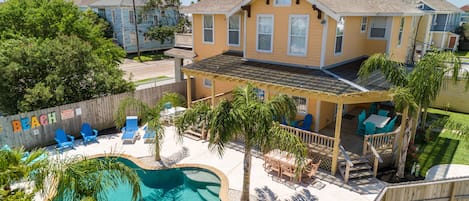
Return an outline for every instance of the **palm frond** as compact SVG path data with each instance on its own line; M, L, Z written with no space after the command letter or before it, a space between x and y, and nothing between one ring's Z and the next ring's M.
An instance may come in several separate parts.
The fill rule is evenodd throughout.
M162 97L158 102L157 104L157 108L162 109L164 104L168 102L172 104L173 107L179 106L181 107L186 105L186 102L185 97L178 93L172 92L168 92L170 93L165 93Z
M150 110L149 106L143 102L133 97L128 97L120 102L117 110L114 116L114 120L115 124L118 129L122 128L125 124L126 118L128 110L133 110L137 112L139 119L142 119Z
M378 53L380 54L375 54L371 56L366 60L362 64L358 73L359 78L364 80L368 79L373 72L380 71L384 75L386 80L395 86L407 86L407 74L405 69L402 64L388 59L388 57L384 54Z
M414 114L417 110L418 106L413 95L412 94L410 89L405 87L395 87L390 90L391 93L393 97L393 100L396 110L402 112L407 106L409 110L409 114Z
M179 138L182 139L183 134L190 126L200 124L200 126L204 126L205 128L209 128L210 126L209 125L211 117L212 109L211 111L211 106L206 102L200 102L195 104L191 107L192 108L187 109L184 113L176 118L175 122L175 126L176 126Z
M237 111L232 104L232 103L226 100L222 100L212 111L212 116L209 125L210 125L209 130L210 128L209 135L210 135L209 142L209 148L212 150L216 149L219 155L222 156L224 152L225 144L231 141L242 129L240 122L239 116L237 116L241 114L235 112Z

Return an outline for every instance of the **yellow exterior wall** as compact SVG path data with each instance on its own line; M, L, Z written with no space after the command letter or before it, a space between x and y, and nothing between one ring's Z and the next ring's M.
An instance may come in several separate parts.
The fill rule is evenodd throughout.
M398 17L393 17L392 22L391 34L390 43L389 54L391 59L398 62L406 62L406 59L409 48L411 38L412 22L412 17L405 17L404 24L402 39L401 45L398 45L398 39L400 27L401 18L400 16Z
M335 121L334 116L336 106L337 107L335 103L326 102L322 101L321 104L320 111L320 115L319 130L324 128L328 125Z
M205 87L203 83L205 77L197 76L198 77L194 77L195 81L195 95L194 100L195 100L211 96L211 88ZM237 86L239 86L232 82L215 80L215 94L217 94L230 91L236 87Z
M272 0L268 6L265 1L254 1L251 5L251 17L247 18L246 27L247 25L246 42L246 51L245 53L247 58L294 64L309 66L320 66L320 58L322 35L323 26L317 18L317 12L312 9L312 5L304 0L300 0L300 4L298 5L293 1L291 7L275 7ZM306 56L288 56L288 45L289 15L292 14L302 14L309 15L309 24L307 52ZM271 53L256 52L257 14L272 14L274 18L273 44Z
M369 39L365 41L365 47L364 45L365 50L365 54L370 56L376 53L385 53L386 51L386 47L387 43L386 40L381 40Z
M425 37L429 32L427 34L427 28L429 17L429 15L423 15L425 16L421 16L420 24L418 28L416 41L420 43L424 43ZM428 41L428 38L427 39Z
M240 47L232 46L228 46L228 26L227 17L224 15L214 15L214 44L203 43L203 15L199 14L193 14L193 32L194 42L193 40L194 47L194 51L197 56L194 61L196 61L211 57L222 53L228 50L243 50L243 32L244 24L243 26L244 19L242 13L240 13L241 17L240 30Z
M469 92L465 90L465 81L458 81L455 85L452 80L445 80L446 88L442 89L439 93L436 99L432 104L433 107L444 109L448 109L452 111L462 112L469 113L469 105L467 101L469 98Z
M433 43L432 47L439 48L443 48L443 49L448 47L449 33L450 32L432 32L431 34L433 35L432 39ZM442 43L442 39L445 35L446 38L443 44Z

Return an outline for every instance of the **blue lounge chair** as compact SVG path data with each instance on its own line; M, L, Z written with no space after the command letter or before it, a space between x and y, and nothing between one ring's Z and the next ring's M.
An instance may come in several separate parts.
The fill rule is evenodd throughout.
M123 134L121 138L122 139L124 143L128 141L132 142L133 143L135 142L137 135L136 137L136 133L138 130L138 117L136 116L127 116L126 119L126 126L121 129L121 130Z
M57 129L55 133L56 133L55 139L58 144L57 145L57 150L58 148L60 152L61 151L65 148L70 148L74 149L74 137L65 133L65 131L61 129Z
M305 130L311 131L311 127L313 119L313 116L311 114L307 114L303 120L295 121L293 122L293 126L300 129Z
M97 140L98 131L94 129L91 128L90 124L86 123L83 123L82 126L80 134L83 136L83 143L86 147L87 142L95 142L100 143Z
M374 123L370 122L366 122L365 127L365 135L371 135L376 133L376 127Z
M366 111L364 110L359 114L358 119L357 134L362 135L366 134L365 133L365 125L362 123L365 121L366 117Z
M378 111L378 115L381 116L387 117L389 113L389 112L390 111L381 109Z
M154 142L155 136L156 136L156 132L154 130L150 130L146 124L143 128L143 129L145 132L144 136L143 134L144 143L150 143Z

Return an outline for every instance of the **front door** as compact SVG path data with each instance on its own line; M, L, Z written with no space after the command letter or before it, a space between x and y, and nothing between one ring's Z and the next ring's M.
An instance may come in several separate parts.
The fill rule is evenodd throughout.
M448 48L451 49L453 49L455 45L456 41L456 37L450 37Z

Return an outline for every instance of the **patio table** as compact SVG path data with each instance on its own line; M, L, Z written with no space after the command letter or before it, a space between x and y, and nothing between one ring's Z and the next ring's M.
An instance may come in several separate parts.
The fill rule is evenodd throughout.
M164 121L168 121L166 122L171 123L172 119L177 115L185 111L186 109L187 108L176 106L178 107L173 107L169 109L164 109L164 110L160 112L160 114Z
M275 149L273 150L272 150L266 154L264 156L269 158L270 160L279 161L279 162L292 167L296 167L296 157L292 154L288 152L279 150L280 149ZM312 161L311 159L306 159L305 166L309 165ZM299 179L299 182L301 182L301 176ZM280 171L282 171L281 168L280 166Z
M390 119L390 117L386 117L378 115L372 114L363 122L364 125L368 122L374 123L377 128L382 128L387 124Z

